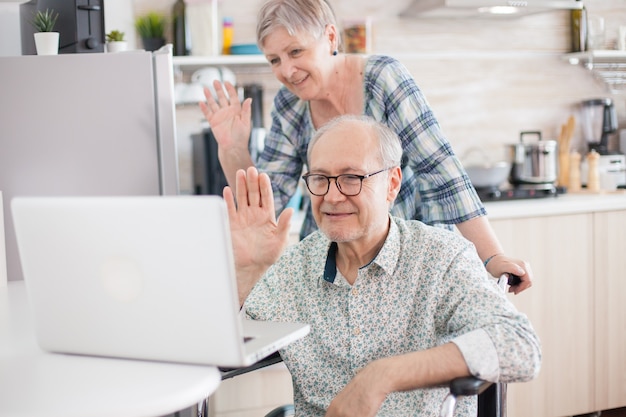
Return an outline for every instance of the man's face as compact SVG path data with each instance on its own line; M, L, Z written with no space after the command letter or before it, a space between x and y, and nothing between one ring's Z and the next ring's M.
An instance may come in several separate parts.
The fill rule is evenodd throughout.
M332 241L347 242L376 240L386 235L388 227L388 214L389 208L399 189L399 168L386 170L363 180L361 191L357 196L346 196L338 190L334 179L331 179L328 193L323 196L311 196L312 212L318 226ZM367 175L390 167L382 166L378 145L378 140L368 128L357 122L348 121L338 125L322 136L314 146L310 155L310 173L331 176L346 174Z

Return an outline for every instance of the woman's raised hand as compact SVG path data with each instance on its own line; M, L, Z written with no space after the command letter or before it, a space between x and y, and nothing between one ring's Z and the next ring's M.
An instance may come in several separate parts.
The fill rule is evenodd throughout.
M226 151L237 149L240 151L248 149L248 144L251 131L251 98L245 99L242 104L239 100L237 92L233 85L229 81L223 84L216 80L212 83L218 97L214 97L210 90L205 87L204 94L207 102L200 102L199 106L210 126L212 132L216 139L221 150Z

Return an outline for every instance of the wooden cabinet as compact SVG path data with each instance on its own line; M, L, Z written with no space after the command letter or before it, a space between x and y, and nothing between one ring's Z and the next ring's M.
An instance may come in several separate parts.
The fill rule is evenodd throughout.
M491 222L506 252L513 256L529 260L535 276L533 287L517 296L509 296L515 305L529 316L542 342L543 362L539 378L528 383L509 385L508 417L562 417L626 406L626 281L623 274L626 269L626 210L595 213L495 220Z
M595 327L595 368L596 372L595 387L596 406L602 410L626 406L626 242L626 210L594 213L594 261Z
M278 406L293 403L293 392L290 375L286 367L282 363L223 381L217 391L211 396L209 406L209 417L262 417Z
M541 340L543 357L541 372L536 380L528 383L509 385L508 412L509 417L550 417L574 415L594 410L593 314L592 243L592 214L576 214L576 215L541 217L506 220L492 220L492 225L507 254L530 261L535 277L532 288L516 296L511 295L511 299L518 308L528 315Z

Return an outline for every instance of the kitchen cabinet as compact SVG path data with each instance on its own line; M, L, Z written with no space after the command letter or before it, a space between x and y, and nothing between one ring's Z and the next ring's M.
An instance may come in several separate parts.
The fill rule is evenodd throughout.
M535 277L532 288L516 296L511 296L511 301L529 317L541 340L543 357L541 372L536 380L522 384L509 384L508 389L508 417L546 417L569 416L595 410L594 391L594 372L593 303L592 226L593 218L591 214L574 214L568 215L496 220L490 221L507 254L530 261Z
M626 406L626 281L623 276L626 269L626 210L594 213L594 254L595 326L595 368L596 372L595 387L596 405L598 409L609 409Z
M594 75L605 83L614 94L626 94L626 51L608 50L596 50L586 52L572 53L565 55L571 64L579 64L590 70Z
M564 202L553 201L521 203L526 212L525 218L517 208L510 211L511 217L504 214L508 210L492 210L496 215L491 223L507 253L530 261L535 277L533 287L517 296L511 295L510 300L530 318L542 342L543 360L541 371L537 379L527 383L509 385L508 417L563 417L626 406L626 359L626 304L624 300L626 285L623 275L626 265L626 196L614 197L594 201L594 197ZM532 208L545 204L548 209L534 213ZM560 203L564 213L557 210Z

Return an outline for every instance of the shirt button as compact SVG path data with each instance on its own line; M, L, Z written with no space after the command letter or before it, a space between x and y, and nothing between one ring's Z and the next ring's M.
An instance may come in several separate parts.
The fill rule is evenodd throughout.
M358 289L354 288L352 290L352 294L353 296L357 296L359 292Z
M353 332L354 336L357 336L361 334L361 330L359 328L355 328Z

